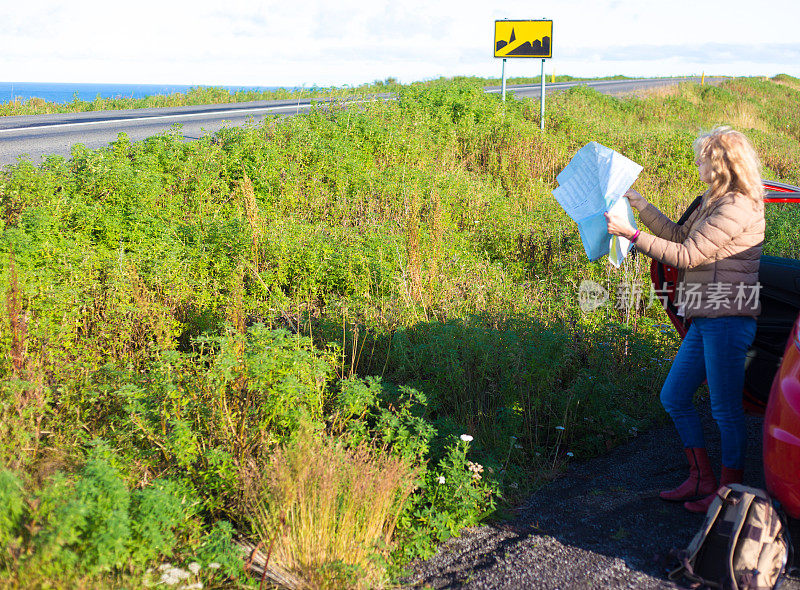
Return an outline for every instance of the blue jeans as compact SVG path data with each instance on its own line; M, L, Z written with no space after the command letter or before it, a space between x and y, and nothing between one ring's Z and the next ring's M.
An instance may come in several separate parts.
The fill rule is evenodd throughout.
M704 380L708 381L712 414L720 431L722 464L728 468L743 469L746 446L746 427L742 403L746 354L754 339L756 328L756 318L744 316L729 316L714 318L694 318L674 360L660 394L661 402L673 421L686 448L706 447L699 415L693 403L694 393Z

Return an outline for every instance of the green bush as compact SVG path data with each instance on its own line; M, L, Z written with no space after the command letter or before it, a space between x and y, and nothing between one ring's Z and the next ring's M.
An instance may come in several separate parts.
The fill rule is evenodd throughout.
M11 472L4 469L0 471L0 546L4 548L0 556L0 563L6 568L14 559L14 553L19 550L21 539L23 518L25 513L24 494L21 482L17 476Z
M485 470L483 465L466 459L469 446L466 437L448 445L444 455L435 466L431 465L421 478L415 495L398 523L399 548L398 555L401 563L416 558L425 558L434 553L438 544L453 536L457 536L462 528L473 526L493 513L498 492L497 480Z

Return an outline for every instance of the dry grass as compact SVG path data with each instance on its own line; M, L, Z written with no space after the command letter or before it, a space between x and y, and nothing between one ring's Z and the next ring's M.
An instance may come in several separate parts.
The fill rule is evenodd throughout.
M635 97L640 98L663 99L675 96L680 96L683 92L679 85L672 85L670 86L660 86L633 91L629 92L619 93L615 95L621 98L628 98Z
M406 213L406 245L408 284L407 292L412 301L422 301L423 293L423 274L420 229L420 216L421 206L419 190L415 188L412 192Z
M787 86L788 87L800 91L800 83L787 77L777 77L770 80L779 85Z
M11 349L12 373L15 377L20 377L25 368L27 356L27 321L22 309L22 301L16 269L13 251L9 253L9 269L10 283L7 295L7 308L12 339Z
M684 83L666 86L660 86L623 93L619 93L614 96L621 98L629 98L652 99L656 101L653 105L657 105L661 101L674 97L680 97L686 100L690 103L696 106L702 104L702 99L699 93L699 87ZM720 85L716 82L707 82L706 85Z
M9 285L6 295L6 302L11 342L9 354L11 379L4 384L12 393L8 403L0 403L0 438L7 442L11 441L12 454L8 457L0 453L0 465L6 465L16 470L27 462L35 459L39 450L45 401L45 377L41 356L29 350L29 331L30 316L24 305L22 292L16 270L15 256L12 250L9 254Z
M768 131L769 127L764 123L758 115L755 107L751 104L743 102L736 102L726 107L723 117L726 122L735 129L747 130L750 129L756 129L762 131Z
M252 181L245 172L239 183L237 191L249 225L251 230L251 254L254 268L259 269L258 246L263 236L263 222L261 218L259 207L255 196Z
M381 588L389 582L382 564L391 545L393 532L404 502L413 489L413 472L401 461L366 448L347 449L323 434L308 432L273 454L265 472L250 469L250 481L258 482L255 496L247 502L255 527L258 551L253 551L254 570L265 572L264 579L279 580L286 587L307 589L338 588Z

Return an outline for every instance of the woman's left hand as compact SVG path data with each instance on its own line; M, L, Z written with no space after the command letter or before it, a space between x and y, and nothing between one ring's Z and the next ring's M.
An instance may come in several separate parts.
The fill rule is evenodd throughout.
M625 217L607 212L605 212L604 215L606 219L607 223L608 232L613 235L621 236L629 239L634 235L635 229L630 224Z

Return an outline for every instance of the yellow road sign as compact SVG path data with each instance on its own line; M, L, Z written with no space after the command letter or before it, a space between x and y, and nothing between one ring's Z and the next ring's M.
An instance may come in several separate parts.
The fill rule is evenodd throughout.
M552 20L499 20L495 22L494 57L501 58L552 58Z

